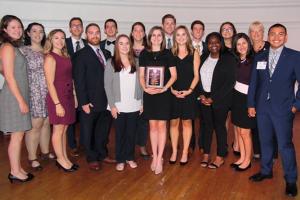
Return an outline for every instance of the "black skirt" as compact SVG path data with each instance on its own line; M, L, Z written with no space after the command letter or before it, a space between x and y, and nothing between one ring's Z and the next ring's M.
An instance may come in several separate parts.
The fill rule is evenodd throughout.
M249 117L248 114L247 99L247 95L239 92L236 90L234 90L233 95L233 100L231 110L232 123L237 126L243 128L248 129L252 129L256 127L256 118Z

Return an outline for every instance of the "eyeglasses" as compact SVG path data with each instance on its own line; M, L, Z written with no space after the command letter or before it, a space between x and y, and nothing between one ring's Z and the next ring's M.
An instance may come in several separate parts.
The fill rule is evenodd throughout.
M233 29L231 28L224 28L223 27L222 32L233 32Z

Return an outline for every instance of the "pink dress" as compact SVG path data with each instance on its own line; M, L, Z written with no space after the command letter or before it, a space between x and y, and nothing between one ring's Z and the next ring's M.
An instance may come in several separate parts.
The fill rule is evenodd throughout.
M50 124L61 124L66 125L73 124L75 121L75 105L73 92L72 71L72 66L70 58L67 58L51 52L50 55L52 55L56 62L56 68L55 73L54 84L57 94L59 101L65 110L65 116L63 117L58 117L56 114L56 107L49 94L48 92L47 97L47 104Z

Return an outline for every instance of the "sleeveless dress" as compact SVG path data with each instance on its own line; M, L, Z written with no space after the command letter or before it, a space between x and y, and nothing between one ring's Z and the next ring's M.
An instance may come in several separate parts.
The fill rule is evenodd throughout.
M191 119L195 119L197 115L198 108L197 103L197 98L194 91L191 94L182 99L181 98L177 98L176 96L172 94L172 119L174 119L179 118L184 120ZM194 55L188 55L182 59L180 59L177 55L176 57L176 61L177 79L173 85L172 87L176 90L180 91L183 90L189 90L189 89L194 77L194 67L193 65Z
M50 124L61 124L66 125L73 124L75 121L75 105L73 91L72 70L72 66L70 58L67 58L59 55L55 53L51 52L50 55L52 55L56 62L56 67L54 81L54 86L56 90L59 101L65 111L65 113L64 117L60 117L56 115L56 106L55 106L49 93L47 95L47 104Z
M0 90L0 130L5 134L9 134L12 132L22 131L23 132L31 129L31 120L30 113L23 114L20 112L19 105L16 98L11 92L6 81L5 80L2 90ZM18 48L14 48L15 53L14 68L14 76L18 86L19 90L27 105L29 105L29 92L27 74L27 63L25 58L22 54Z
M27 61L28 65L28 76L30 96L30 108L31 116L35 118L46 118L48 115L46 103L46 96L48 92L46 82L43 65L44 65L44 54L41 52L34 51L28 46L24 46L19 50L21 50L25 57Z

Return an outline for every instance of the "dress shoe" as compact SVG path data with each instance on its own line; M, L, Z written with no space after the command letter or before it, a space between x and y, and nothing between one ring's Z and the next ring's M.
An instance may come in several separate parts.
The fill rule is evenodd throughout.
M73 162L72 168L76 169L77 170L78 170L80 166L78 164L74 163Z
M89 165L89 169L96 171L100 170L100 164L97 162L89 162L88 165Z
M63 167L57 160L56 162L56 166L60 169L61 169L65 172L73 172L77 170L78 169L74 169L72 165L69 169Z
M260 173L257 173L249 177L249 181L250 180L254 182L259 182L264 180L265 179L269 179L273 178L273 174L263 174L259 172Z
M38 159L34 159L32 160L28 160L29 163L32 169L36 171L41 171L43 168L39 162ZM34 164L34 161L37 165L36 166L32 165Z
M23 179L19 178L15 176L10 173L8 174L8 178L11 183L16 182L14 181L21 182L22 183L27 182L32 180L34 176L31 174L32 176L27 175L27 178Z
M128 161L125 162L131 167L129 168L135 169L133 168L137 168L137 166L138 166L136 162L132 160Z
M107 157L103 159L103 162L110 164L118 163L115 161L117 160L112 159L108 157Z
M296 183L286 183L286 192L285 190L286 195L293 197L295 197L297 194L297 187Z
M231 162L230 167L236 169L238 167L239 167L240 164L232 163Z
M70 150L70 152L71 156L76 157L77 157L81 154L79 154L79 150L76 148L74 148Z
M125 167L125 163L117 163L116 168L117 171L123 171Z
M249 165L247 167L243 168L240 167L240 165L235 168L235 170L240 172L245 171L250 168L251 168L251 163L249 163Z

